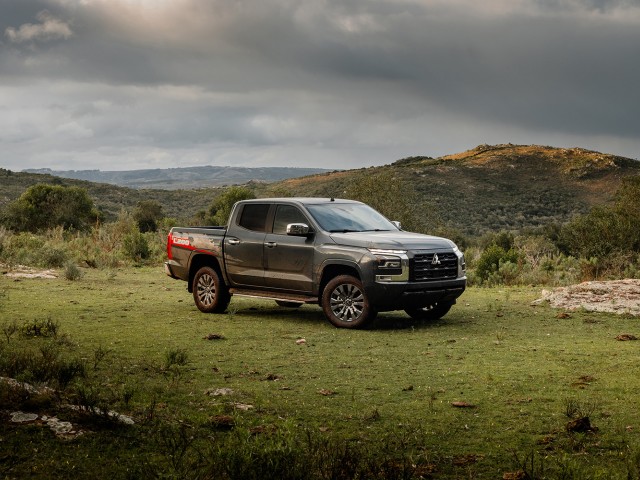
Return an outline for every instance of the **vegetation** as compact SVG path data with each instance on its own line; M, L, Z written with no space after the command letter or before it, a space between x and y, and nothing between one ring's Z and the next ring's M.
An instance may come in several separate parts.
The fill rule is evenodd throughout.
M157 200L141 200L137 205L133 212L133 217L137 223L141 233L150 232L155 232L158 228L158 224L164 217L162 206Z
M403 159L392 166L329 174L270 185L256 184L188 193L137 191L109 204L99 192L105 186L34 182L12 196L4 189L0 231L0 262L4 274L24 265L58 269L58 278L13 280L0 275L0 375L19 382L0 381L0 475L7 478L309 478L527 478L534 479L640 478L640 427L632 393L640 386L631 372L637 358L634 342L617 342L616 335L634 333L638 319L580 312L558 314L545 307L532 307L541 286L567 285L585 280L640 276L640 177L638 168L621 159L583 151L552 151L542 159L521 146L480 147L457 157ZM322 320L321 310L312 306L285 310L270 304L234 298L228 313L210 317L196 311L182 285L166 277L158 266L164 258L167 229L174 224L225 223L233 202L246 198L305 194L362 199L411 230L443 234L464 247L471 287L448 316L434 324L417 323L401 313L382 313L370 331L338 331ZM80 435L55 436L43 418L69 422ZM8 419L16 411L37 414L38 422L13 423ZM196 203L172 216L171 197ZM511 176L513 169L537 176L537 183ZM24 179L23 175L0 169L0 176Z
M214 200L209 209L209 220L208 224L215 225L226 225L230 215L233 205L237 202L243 200L252 199L256 197L253 191L246 187L235 186L227 189Z
M614 339L620 333L637 332L637 319L582 312L559 316L551 308L529 306L540 292L533 288L470 289L446 318L433 324L414 322L401 313L382 313L370 331L337 331L325 321L319 308L283 309L270 302L234 298L230 312L219 316L202 315L190 304L183 285L166 277L158 266L117 270L117 279L93 268L79 281L31 279L17 282L0 276L3 340L0 344L0 376L15 378L39 388L35 391L0 384L2 459L0 470L6 478L202 478L364 478L405 479L436 478L639 479L640 419L632 392L640 387L640 380L629 374L636 362L637 345ZM58 438L41 416L71 423L73 435ZM38 414L38 422L11 423L11 411ZM123 415L136 421L134 425L123 423ZM48 300L33 307L33 298Z
M443 228L471 238L502 230L518 232L526 228L541 228L553 224L564 224L578 214L587 214L592 207L610 203L624 178L640 175L640 162L610 155L578 149L565 149L537 146L507 145L485 146L458 154L439 158L411 157L386 166L325 173L271 183L251 182L246 185L256 197L277 196L304 196L343 197L348 194L349 187L360 179L381 174L394 179L391 185L378 186L380 194L387 188L401 188L416 192L416 200L411 206L422 214L433 211ZM26 188L37 183L85 188L107 221L114 221L123 209L131 212L141 200L153 200L161 204L164 214L182 225L206 223L209 205L227 188L202 188L186 190L133 189L37 174L0 170L0 208L19 197ZM429 231L433 231L433 222L429 219L424 221Z
M100 216L94 207L93 203L86 190L78 187L68 187L56 185L37 184L30 187L14 202L8 205L4 214L3 223L9 228L19 231L29 231L34 232L54 228L59 226L66 230L87 230L91 225L96 223Z
M390 171L383 171L372 175L359 176L346 187L346 197L364 202L386 215L389 219L400 221L405 230L425 233L439 224L436 207L429 205L421 205L416 192Z

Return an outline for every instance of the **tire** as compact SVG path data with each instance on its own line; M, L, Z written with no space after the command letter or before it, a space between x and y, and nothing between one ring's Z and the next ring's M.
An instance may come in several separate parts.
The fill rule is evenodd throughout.
M353 276L347 275L341 275L330 280L324 289L321 300L321 305L324 313L328 320L335 326L341 328L361 328L369 324L375 317L377 313L371 306L365 292L362 282Z
M288 308L298 308L304 304L300 302L277 300L276 300L277 305L281 307Z
M453 303L436 303L427 307L417 308L410 308L404 310L412 319L419 320L433 321L437 320L441 318L447 314L453 305Z
M230 301L230 295L227 287L216 270L210 267L206 266L199 269L194 276L192 285L195 304L200 311L206 313L221 313L225 311Z

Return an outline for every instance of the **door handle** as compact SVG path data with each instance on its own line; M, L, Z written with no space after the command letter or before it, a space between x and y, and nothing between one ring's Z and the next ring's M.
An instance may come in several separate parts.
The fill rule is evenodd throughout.
M273 248L277 246L277 243L275 242L266 242L265 245L267 248Z
M236 245L240 244L240 240L239 239L231 238L232 239L228 239L228 244L231 245Z

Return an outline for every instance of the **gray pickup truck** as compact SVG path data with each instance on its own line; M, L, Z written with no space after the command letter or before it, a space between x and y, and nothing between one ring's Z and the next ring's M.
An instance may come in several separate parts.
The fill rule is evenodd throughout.
M328 320L337 327L358 328L369 324L380 311L403 310L414 319L437 320L446 314L466 288L466 274L464 256L454 243L448 239L402 231L398 223L389 221L377 211L360 202L330 198L283 198L246 200L235 204L226 227L173 228L168 235L166 272L170 277L186 281L198 309L207 313L223 313L227 307L233 294L271 299L284 307L299 307L304 303L319 304Z

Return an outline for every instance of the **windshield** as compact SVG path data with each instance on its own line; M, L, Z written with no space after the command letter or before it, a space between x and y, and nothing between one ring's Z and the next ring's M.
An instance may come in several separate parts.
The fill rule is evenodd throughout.
M331 232L346 232L379 231L398 231L397 227L378 212L369 206L362 204L357 204L329 203L331 204L311 205L307 206L308 210L323 230Z

